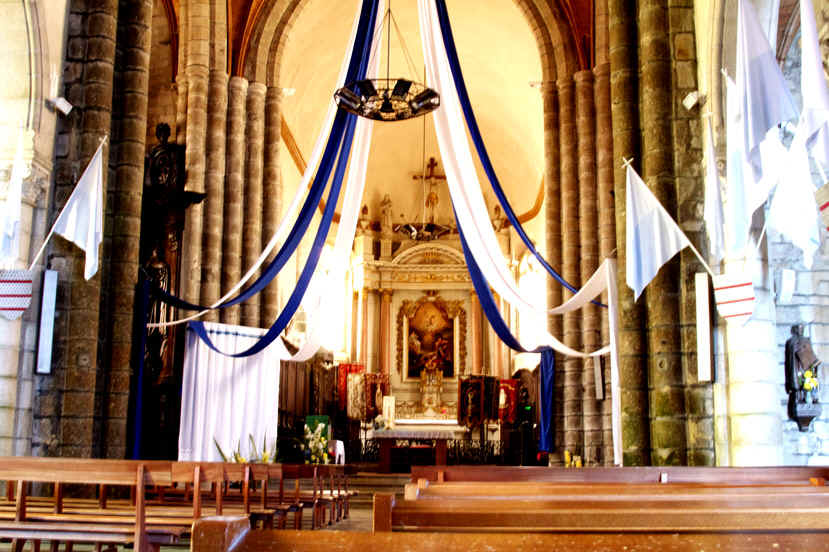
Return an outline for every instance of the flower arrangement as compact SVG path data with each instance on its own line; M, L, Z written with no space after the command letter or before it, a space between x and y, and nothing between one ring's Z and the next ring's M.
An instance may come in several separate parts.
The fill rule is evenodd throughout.
M817 377L817 370L816 366L806 370L800 374L800 388L806 392L806 398L807 402L817 402L816 393L819 387L819 381Z
M241 450L241 442L238 442L236 449L229 456L225 454L215 437L214 438L214 443L221 457L224 462L245 463L272 463L276 462L277 452L276 438L273 442L273 447L269 450L267 446L267 435L264 436L261 450L258 448L251 433L249 435L250 448L247 457L243 456Z
M306 442L302 449L306 451L306 463L317 464L326 464L329 462L328 447L328 437L322 433L327 426L323 424L318 424L313 432L307 424L304 427L304 434Z

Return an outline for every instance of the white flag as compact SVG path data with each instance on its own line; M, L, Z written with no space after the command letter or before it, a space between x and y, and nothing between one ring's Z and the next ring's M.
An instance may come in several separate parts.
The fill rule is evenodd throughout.
M786 178L781 178L771 203L769 214L769 225L785 236L803 252L803 261L806 268L811 268L814 255L820 245L818 221L818 210L806 146L801 142L794 141L781 164L786 169Z
M669 260L679 251L690 244L689 240L635 171L628 165L626 177L626 278L628 286L633 288L636 300L650 281L655 277L661 266Z
M19 242L22 196L22 183L26 176L24 153L23 130L20 131L15 156L12 167L7 194L0 215L0 258L4 264L12 265L20 256L20 246Z
M84 250L85 254L85 264L84 277L88 280L98 271L99 246L102 240L103 226L103 143L101 143L53 226L54 231Z
M739 0L737 30L736 75L737 94L743 118L742 142L745 155L754 170L753 181L759 181L762 175L760 143L764 141L769 130L782 122L797 118L797 111L772 49L758 21L753 8L748 0Z
M704 206L704 217L709 243L710 253L715 262L720 262L725 255L724 221L722 200L719 176L716 165L712 126L709 118L705 153L706 157L706 174Z
M726 273L713 277L714 293L718 312L728 323L744 324L752 315L755 302L755 297L753 283L750 277L743 273Z
M803 108L794 140L804 142L811 154L824 170L829 169L829 89L827 85L822 62L813 8L811 0L800 0L801 42L801 90L803 101Z

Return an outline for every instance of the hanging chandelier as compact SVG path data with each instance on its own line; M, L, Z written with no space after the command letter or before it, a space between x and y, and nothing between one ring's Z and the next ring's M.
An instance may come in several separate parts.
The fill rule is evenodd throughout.
M410 68L414 66L398 26L391 11L391 0L382 24L387 34L387 50L386 55L387 69L385 78L380 77L354 81L335 91L334 98L339 107L358 116L379 121L400 121L430 113L440 105L440 96L437 91L417 82L412 79L390 77L390 50L391 28L393 23Z

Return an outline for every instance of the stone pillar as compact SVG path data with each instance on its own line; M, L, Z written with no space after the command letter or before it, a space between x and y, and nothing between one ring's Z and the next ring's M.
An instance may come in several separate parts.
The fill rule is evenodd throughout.
M203 242L203 250L204 262L202 268L201 300L204 305L212 305L222 296L221 285L222 247L224 184L226 165L226 142L228 95L228 75L223 71L212 70L210 74L208 108L207 160L205 212L205 219ZM210 311L204 319L210 321L219 321L219 312Z
M594 68L594 98L596 114L596 151L599 257L600 262L615 255L616 243L615 210L613 191L613 139L611 115L610 76L610 64L607 62ZM603 442L603 457L605 465L611 465L613 460L610 363L605 361L603 370L604 384L604 399L600 405L602 420ZM601 324L601 343L609 343L609 334L608 309L600 308ZM607 294L603 293L601 301L607 305Z
M202 193L205 189L205 151L207 127L207 95L210 52L210 29L204 22L210 21L211 8L209 0L190 0L189 5L189 50L186 67L188 86L186 128L186 158L185 162L186 178L185 190ZM185 225L182 242L181 283L181 291L184 298L192 302L200 303L204 202L190 206L186 213Z
M246 106L248 83L246 79L234 76L230 78L228 98L227 145L226 177L224 195L224 213L222 279L222 289L227 290L238 282L242 274L242 214L244 198L243 193L244 185ZM240 324L240 309L238 305L221 310L221 322L229 324Z
M543 102L544 122L544 142L545 156L544 172L545 194L545 233L547 248L547 254L546 258L555 270L561 270L561 198L559 164L559 131L558 127L559 113L557 90L554 83L544 82L541 88ZM556 307L562 303L562 286L549 277L547 287L547 303L549 308ZM560 338L562 333L562 321L560 316L548 317L548 330L555 336Z
M625 279L626 248L625 223L625 171L622 167L622 158L634 158L634 167L639 153L637 54L635 5L627 0L608 0L610 79L612 96L611 113L613 136L613 154L615 211L616 227L620 229L616 234L617 275L620 338L619 347L624 465L646 465L650 463L650 440L648 420L647 367L646 348L644 336L644 311L642 303L637 304Z
M189 10L188 2L181 2L179 8L179 44L177 66L177 73L175 76L176 94L176 112L175 139L178 144L183 145L186 143L186 135L187 103L188 88L186 66L187 56L189 49L189 36L188 32L189 26L188 16Z
M545 234L547 251L546 258L553 268L560 271L562 266L561 229L561 213L560 162L559 113L558 92L554 81L543 82L541 88L543 105L544 131ZM556 368L554 377L555 399L555 426L554 445L558 447L563 443L563 424L564 409L563 376L561 368L562 355L556 355ZM554 307L562 304L562 287L560 283L548 277L547 282L547 307ZM548 317L548 331L561 340L563 329L561 316Z
M576 121L578 140L578 163L579 195L578 200L580 236L580 279L582 283L586 282L598 268L596 162L594 94L592 70L578 71L574 76L576 91ZM581 363L582 403L582 422L584 434L584 462L590 466L602 461L602 424L599 403L596 398L594 364L593 359L586 359ZM595 304L588 304L581 309L581 346L586 351L593 351L601 347L601 333L599 309Z
M53 362L56 377L63 376L63 398L55 407L59 410L59 427L54 429L59 440L57 455L73 457L92 457L94 444L95 392L99 374L98 349L101 288L101 270L88 282L84 277L84 253L65 240L57 239L52 246L51 267L60 271L59 297L56 318L66 323L57 325ZM118 0L102 0L86 10L86 56L78 60L82 67L83 81L76 89L82 104L74 103L83 110L79 131L80 135L79 153L75 169L58 182L56 197L55 214L62 209L76 181L95 153L102 139L110 134L118 4ZM109 171L104 170L104 197L106 201ZM109 143L103 147L103 160L107 163L110 147ZM72 57L72 39L67 57Z
M578 288L581 280L580 268L579 198L577 136L575 106L575 87L572 78L562 78L557 82L559 106L561 197L562 275L566 281ZM582 360L567 356L559 366L563 365L564 423L564 448L576 454L582 454L583 435L581 409L582 395ZM577 350L581 349L581 315L578 311L563 315L563 342L568 346ZM572 292L563 290L563 299L571 298Z
M274 86L267 89L265 104L265 148L263 190L263 224L262 247L263 249L276 230L281 219L282 201L282 186L280 164L281 121L281 106L282 92L281 87ZM277 278L263 290L263 303L261 309L261 327L269 327L277 318L279 311L279 287Z
M664 265L645 290L647 314L650 387L650 414L652 459L653 465L682 465L686 463L685 405L679 325L679 262L675 259ZM642 177L655 196L673 217L676 212L672 134L672 112L671 59L667 0L642 0L639 5L641 91L642 151Z
M153 4L152 0L131 1L120 0L119 45L125 64L120 76L120 92L117 97L121 105L121 117L114 185L111 195L114 214L112 221L110 280L110 364L105 415L104 454L110 458L122 458L126 456L127 421L130 384L134 298L139 262L142 198L144 178L144 154L146 147L146 136L150 53Z
M386 289L379 290L381 294L380 311L380 373L391 375L391 341L392 337L391 326L391 304L392 290Z
M705 271L692 251L687 248L680 253L681 268L680 287L680 313L683 377L685 384L685 397L687 448L686 456L688 465L714 465L714 442L713 391L712 384L697 382L695 273ZM701 120L697 112L674 107L673 136L673 156L675 175L675 188L678 205L677 218L682 229L698 249L702 251L704 221L702 217L704 198L704 186L700 171L702 160ZM675 107L677 100L698 89L693 6L672 5L669 9L672 65L672 85Z
M267 87L261 83L251 83L248 88L247 102L246 149L246 176L244 186L243 245L243 265L245 272L255 263L261 252L262 234L262 185L264 154L265 98ZM260 294L256 294L241 305L241 320L243 325L257 327L260 323Z
M483 363L483 341L482 337L483 323L483 315L481 305L477 295L474 291L470 291L471 317L471 334L472 338L471 365L466 374L480 375Z

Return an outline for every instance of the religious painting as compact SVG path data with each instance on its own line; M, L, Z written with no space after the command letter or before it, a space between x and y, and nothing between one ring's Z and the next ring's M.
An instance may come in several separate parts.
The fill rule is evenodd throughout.
M407 345L408 365L407 378L420 378L422 372L429 370L435 370L441 372L444 378L452 378L454 374L454 324L443 305L433 301L427 301L420 304L409 321Z

